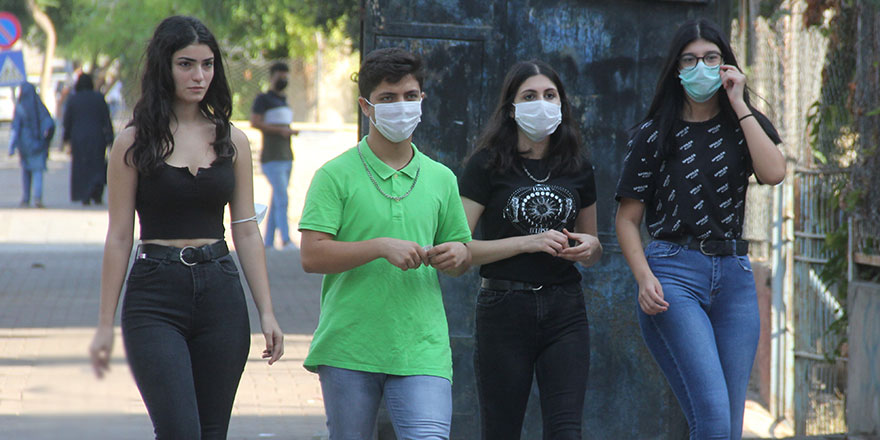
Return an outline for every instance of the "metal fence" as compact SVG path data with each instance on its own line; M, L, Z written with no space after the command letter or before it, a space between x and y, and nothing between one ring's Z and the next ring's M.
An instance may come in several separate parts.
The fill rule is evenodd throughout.
M735 23L732 29L734 48L745 62L750 87L756 94L755 103L774 123L784 142L783 148L793 172L781 186L774 188L753 184L749 189L745 237L754 243L750 258L769 262L773 275L771 398L769 404L773 417L794 419L796 435L819 435L845 432L846 358L833 356L843 335L830 331L832 325L844 312L835 286L828 286L819 276L828 260L825 244L827 234L838 230L846 221L833 196L833 189L847 178L847 173L820 168L814 160L813 148L815 124L827 122L809 118L817 102L828 97L829 89L823 90L823 70L835 52L829 50L831 41L825 28L805 25L804 15L808 7L806 0L784 0L773 14L758 15L760 1L742 0L740 17L748 17L744 28ZM828 11L823 18L827 24L834 17ZM846 97L839 94L832 98Z
M834 189L845 182L849 176L843 171L799 167L795 174L795 216L794 277L795 379L794 402L795 430L798 435L812 435L845 432L845 399L846 379L845 358L833 355L844 337L841 333L830 331L832 324L843 316L843 308L836 284L829 286L819 274L830 257L825 245L826 237L846 226L847 220L834 197Z

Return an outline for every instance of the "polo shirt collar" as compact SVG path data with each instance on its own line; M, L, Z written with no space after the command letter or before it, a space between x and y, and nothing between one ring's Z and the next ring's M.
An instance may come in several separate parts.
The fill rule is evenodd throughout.
M365 135L360 142L360 149L365 161L375 174L385 181L392 176L398 171L388 165L376 156L367 143L367 138ZM411 143L414 155L412 159L404 168L399 171L411 178L415 178L416 173L419 167L420 159L419 151L415 145Z

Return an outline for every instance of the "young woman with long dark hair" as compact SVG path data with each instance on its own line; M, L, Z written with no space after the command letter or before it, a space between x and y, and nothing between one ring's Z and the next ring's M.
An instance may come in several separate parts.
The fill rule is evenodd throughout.
M728 42L719 27L706 19L684 23L672 38L670 49L647 116L638 124L629 143L616 196L620 203L615 224L621 248L639 285L639 322L645 342L670 384L690 425L690 439L740 439L745 397L758 340L760 326L754 281L748 255L748 242L742 239L745 200L749 177L753 172L760 183L776 184L784 180L786 161L776 145L782 141L768 119L751 105L745 75L741 72ZM653 241L643 249L639 229L643 215Z
M515 64L507 73L495 111L460 181L460 194L472 232L480 219L482 239L469 242L473 264L480 264L481 288L477 299L475 364L479 396L483 439L519 439L533 375L538 377L545 439L580 439L583 406L589 367L589 333L584 296L580 284L581 277L574 263L587 267L599 260L603 249L597 237L595 182L591 164L583 152L581 139L565 90L557 73L544 62L534 60Z
M244 294L237 268L224 240L223 211L228 202L232 219L232 237L243 270L260 315L266 346L262 356L272 364L283 355L283 335L275 319L270 296L264 251L254 212L251 151L245 134L230 125L231 98L220 50L213 35L198 19L176 15L160 22L147 48L141 98L135 106L131 124L117 137L111 150L108 177L109 225L103 262L99 324L90 349L94 370L100 378L108 368L113 344L113 321L132 246L134 214L139 214L141 241L128 277L121 322L128 362L151 418L157 439L225 439L235 394L246 362L250 343L250 331Z

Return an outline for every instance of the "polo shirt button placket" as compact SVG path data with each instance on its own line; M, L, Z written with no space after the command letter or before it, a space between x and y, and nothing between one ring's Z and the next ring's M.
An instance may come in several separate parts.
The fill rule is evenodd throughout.
M392 218L396 221L403 221L403 211L402 204L400 203L402 199L392 199L395 203L392 204ZM396 171L392 176L392 194L399 197L402 193L401 192L401 186L399 177L400 175L400 171Z

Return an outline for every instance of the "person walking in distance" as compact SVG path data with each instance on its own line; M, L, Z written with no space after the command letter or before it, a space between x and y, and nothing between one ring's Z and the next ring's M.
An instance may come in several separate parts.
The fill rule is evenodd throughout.
M94 90L94 84L91 75L82 73L77 80L75 88L76 93L68 97L63 118L63 141L70 144L71 164L71 200L80 202L84 205L103 203L103 195L106 182L107 162L107 150L113 142L113 128L108 107L102 94Z
M9 153L10 157L18 150L22 172L23 193L20 207L27 207L33 198L34 207L43 208L43 189L44 175L48 158L49 145L55 130L55 124L48 110L37 93L35 87L29 83L25 82L20 85L20 95L14 112L10 138Z
M294 157L291 145L291 137L299 132L290 128L293 118L292 109L288 106L284 93L289 81L289 68L284 62L274 62L270 68L270 89L256 97L252 106L250 119L251 125L261 131L263 143L260 156L263 172L272 187L272 193L264 239L266 248L271 249L274 243L276 230L280 236L282 249L288 249L294 246L290 239L288 221L288 188L291 175Z

